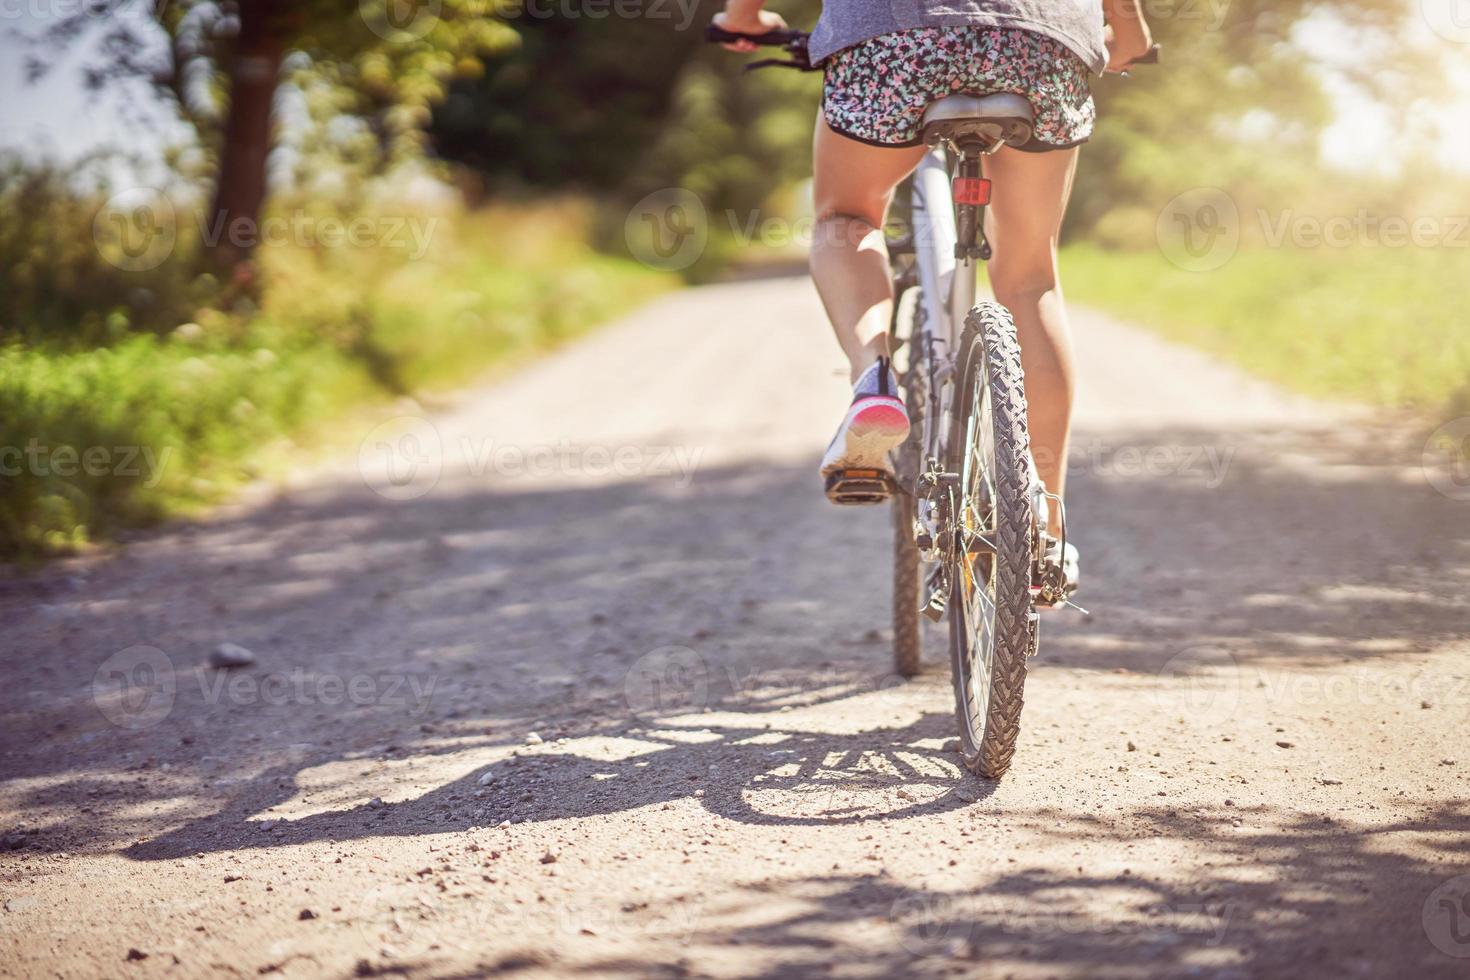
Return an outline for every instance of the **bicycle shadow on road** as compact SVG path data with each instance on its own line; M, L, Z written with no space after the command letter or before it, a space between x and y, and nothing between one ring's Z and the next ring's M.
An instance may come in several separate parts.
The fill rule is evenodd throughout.
M38 578L10 589L48 600L49 611L21 606L13 620L18 656L6 663L5 710L17 733L3 769L28 780L11 794L11 807L41 813L35 849L103 848L147 836L125 852L140 859L331 838L438 832L474 826L505 812L474 796L482 776L531 799L515 811L537 821L644 806L705 789L703 806L734 819L760 823L881 817L872 806L830 816L749 798L842 779L809 769L813 759L896 755L884 792L931 764L936 797L889 806L890 818L968 804L954 787L971 784L941 747L953 731L943 677L890 685L884 633L888 617L888 514L831 508L819 497L809 461L705 468L685 487L665 477L562 487L459 479L420 499L390 503L360 487L322 487L240 515L172 529L98 569L79 600L57 579ZM1048 624L1042 663L1154 672L1184 645L1209 642L1238 660L1329 666L1343 657L1388 661L1456 637L1462 620L1446 599L1469 568L1461 502L1433 493L1380 452L1336 448L1330 433L1176 430L1105 433L1113 446L1232 449L1220 482L1200 481L1184 469L1130 473L1089 464L1074 476L1071 519L1087 563L1093 619ZM798 708L790 696L827 670L832 683L811 698L847 724L786 733L792 745L759 747L766 730L747 719L671 724L667 731L710 729L715 747L666 739L629 712L629 678L649 656L671 647L690 650L710 668L706 706L747 716ZM197 660L223 637L260 651L260 666L232 677L304 671L308 677L427 677L437 682L423 703L389 703L381 687L366 704L236 696ZM115 650L146 643L170 656L179 682L168 716L137 732L107 724L85 683ZM532 763L505 757L531 733L634 742L626 759L566 756L546 783L530 779ZM263 832L250 820L296 798L300 773L334 765L341 804ZM394 802L390 782L350 776L344 767L430 775L423 792ZM169 589L135 593L133 577L162 567ZM888 699L907 702L893 721L878 724L864 713ZM170 803L167 816L139 816L142 803ZM1287 642L1308 634L1335 656ZM647 775L679 772L687 785Z

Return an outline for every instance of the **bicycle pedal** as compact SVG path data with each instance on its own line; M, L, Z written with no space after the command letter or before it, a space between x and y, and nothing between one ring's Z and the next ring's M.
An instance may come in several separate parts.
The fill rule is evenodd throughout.
M884 470L851 468L834 471L825 478L825 492L829 500L839 505L865 505L885 503L897 489L892 476Z
M948 591L942 569L937 566L930 574L926 583L927 598L920 611L933 622L942 622L947 607Z

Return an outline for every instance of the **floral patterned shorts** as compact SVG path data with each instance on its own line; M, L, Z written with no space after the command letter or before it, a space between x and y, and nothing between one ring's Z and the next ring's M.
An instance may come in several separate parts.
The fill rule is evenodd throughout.
M1096 117L1085 63L1064 44L1045 35L1018 29L964 25L948 27L918 28L882 35L839 51L825 62L823 107L825 119L832 130L865 143L895 147L919 145L921 117L929 103L947 94L1004 92L1021 95L1031 101L1035 115L1033 139L1021 149L1039 151L1065 148L1088 140Z

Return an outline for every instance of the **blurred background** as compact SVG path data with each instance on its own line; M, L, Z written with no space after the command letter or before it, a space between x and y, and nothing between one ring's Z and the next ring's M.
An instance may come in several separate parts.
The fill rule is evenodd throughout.
M189 513L333 440L334 421L394 400L423 399L561 343L662 291L798 261L811 228L806 201L818 74L741 71L745 58L702 44L702 28L719 7L704 0L364 0L360 3L159 0L16 0L0 10L0 558L28 560L108 539L171 514ZM1145 0L1164 64L1095 82L1100 124L1083 154L1066 232L1063 275L1070 297L1225 357L1264 377L1314 396L1376 405L1432 428L1470 409L1470 337L1461 312L1470 264L1470 7L1463 0ZM772 4L794 27L811 28L819 5L788 0Z

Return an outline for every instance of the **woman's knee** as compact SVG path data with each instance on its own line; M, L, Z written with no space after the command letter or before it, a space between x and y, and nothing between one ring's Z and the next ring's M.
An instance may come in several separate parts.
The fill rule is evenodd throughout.
M997 250L997 258L992 260L987 271L992 288L1005 305L1034 305L1040 303L1048 294L1056 292L1060 285L1058 270L1053 257L1039 257L1026 261L1001 261Z
M882 212L875 218L871 211L859 208L818 207L813 228L815 244L861 248L869 237L879 233L882 226Z

